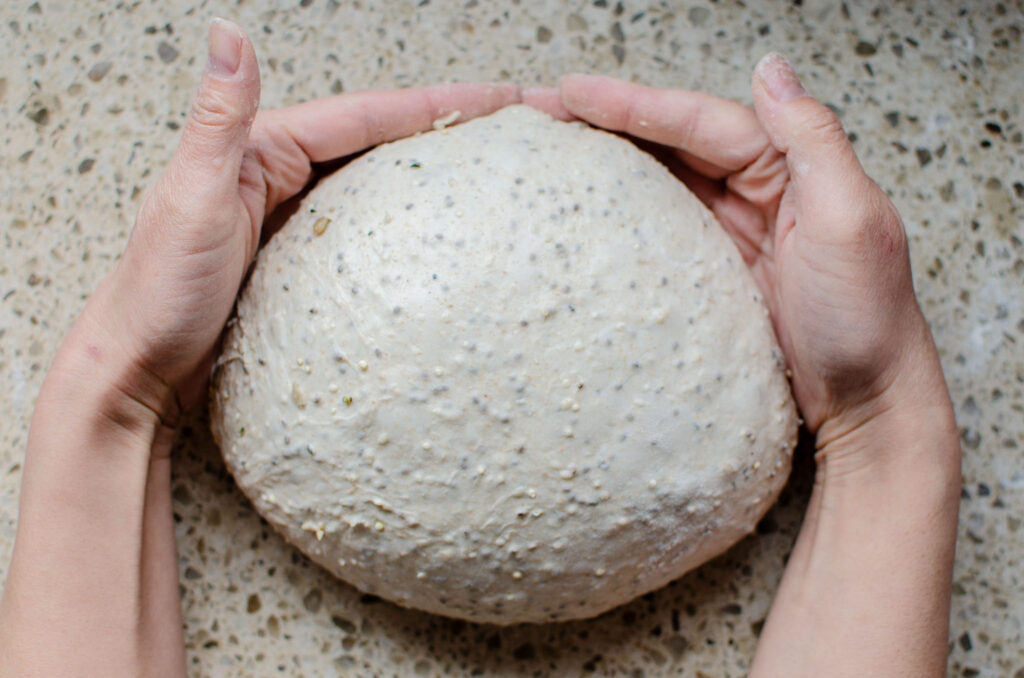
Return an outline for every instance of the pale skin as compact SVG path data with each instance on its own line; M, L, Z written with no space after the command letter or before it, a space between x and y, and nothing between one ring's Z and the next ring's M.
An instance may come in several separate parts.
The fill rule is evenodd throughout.
M959 446L952 409L934 344L913 292L903 222L882 190L865 175L835 115L804 92L788 64L775 54L764 58L753 74L754 109L698 92L654 89L594 76L566 76L558 88L524 91L510 85L468 84L346 95L256 114L260 78L251 44L237 26L217 20L211 27L210 59L178 151L166 172L146 196L124 255L91 298L56 355L36 403L24 466L17 538L0 608L0 676L186 675L170 495L170 449L176 418L200 399L223 325L258 245L265 216L312 179L312 164L431 128L432 121L459 109L462 121L522 100L566 119L573 117L661 145L677 173L711 208L735 242L765 295L802 415L817 441L817 476L810 504L752 661L751 676L944 676L960 477Z

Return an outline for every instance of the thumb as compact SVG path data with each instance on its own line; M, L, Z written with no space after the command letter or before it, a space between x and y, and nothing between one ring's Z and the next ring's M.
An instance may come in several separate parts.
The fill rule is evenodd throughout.
M169 169L184 185L201 190L237 190L238 176L250 129L259 102L260 86L258 64L251 42L237 25L224 19L215 18L210 24L208 41L209 51L204 73L179 145Z
M779 53L766 54L755 67L752 85L754 104L757 115L773 146L786 156L790 176L803 207L813 209L818 201L825 210L830 205L856 205L863 198L865 190L874 190L874 184L866 175L836 114L809 95L788 61Z

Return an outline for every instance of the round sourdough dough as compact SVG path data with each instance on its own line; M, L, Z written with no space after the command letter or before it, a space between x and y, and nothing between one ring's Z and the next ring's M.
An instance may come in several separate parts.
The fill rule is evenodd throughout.
M357 588L406 606L469 620L504 624L590 617L663 585L711 558L751 532L786 480L798 421L765 306L735 247L705 207L655 159L615 136L517 105L481 119L378 147L320 182L260 254L218 361L212 404L212 428L234 477L262 515L307 556Z

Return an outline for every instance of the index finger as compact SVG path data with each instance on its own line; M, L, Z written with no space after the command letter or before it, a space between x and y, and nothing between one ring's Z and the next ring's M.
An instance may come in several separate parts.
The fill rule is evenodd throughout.
M285 108L267 111L259 122L263 125L277 126L283 129L312 162L323 162L348 155L375 145L432 129L435 122L450 124L490 113L504 106L521 100L518 86L508 83L455 83L415 88L356 92L313 100Z
M683 160L695 169L716 179L742 169L755 161L768 146L769 141L753 110L736 102L699 92L653 88L602 76L582 75L567 75L559 82L563 103L569 112L594 125L658 143L678 150Z
M260 112L254 121L250 139L261 168L258 179L263 185L267 214L302 190L313 176L312 163L324 162L347 156L375 145L432 129L435 125L450 124L487 114L522 99L517 85L505 83L456 83L417 88L352 92L310 101L284 108Z

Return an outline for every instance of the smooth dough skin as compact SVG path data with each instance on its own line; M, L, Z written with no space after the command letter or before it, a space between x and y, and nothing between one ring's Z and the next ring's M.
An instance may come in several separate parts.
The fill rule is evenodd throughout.
M705 207L655 159L615 136L518 106L464 124L378 147L320 182L261 253L240 302L216 370L212 399L212 428L235 479L263 516L307 556L359 589L406 606L473 621L505 624L591 617L663 585L711 558L751 532L787 480L798 420L764 304L735 247Z

